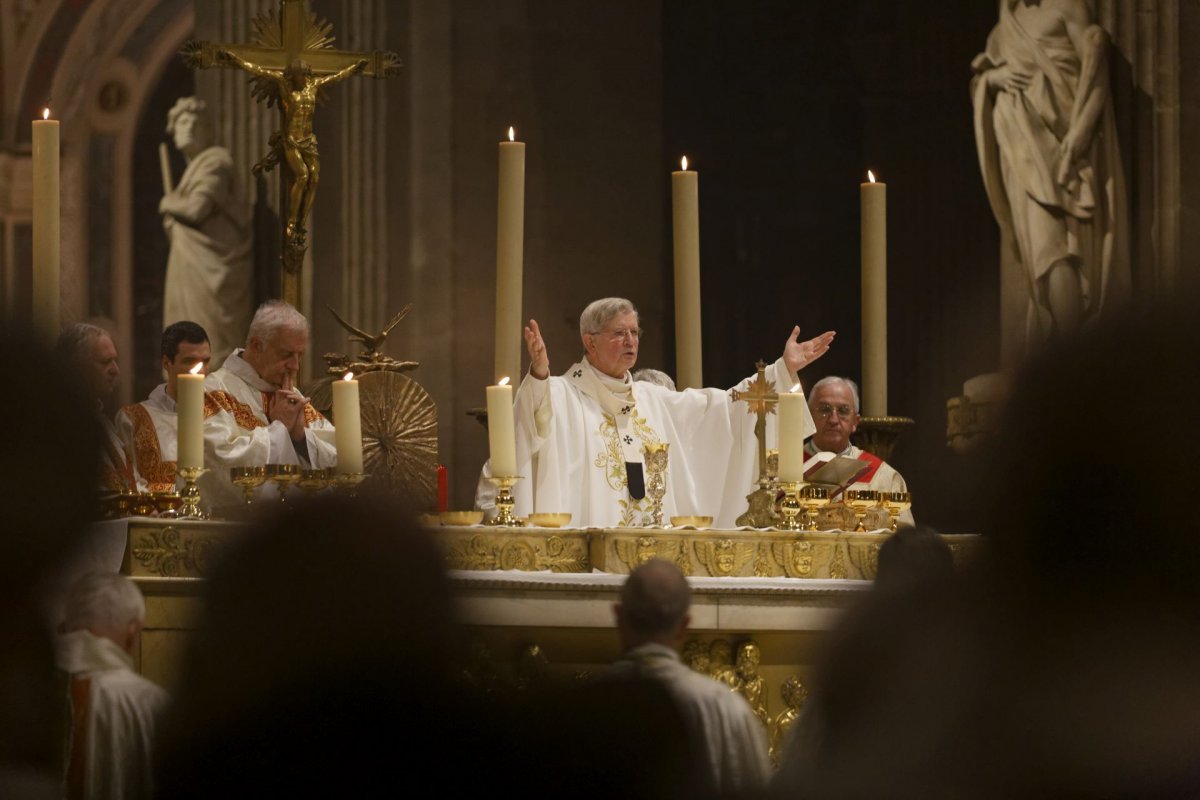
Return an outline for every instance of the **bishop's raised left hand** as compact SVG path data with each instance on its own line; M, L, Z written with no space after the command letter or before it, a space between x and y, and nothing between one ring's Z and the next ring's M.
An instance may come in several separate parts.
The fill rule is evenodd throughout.
M828 351L835 336L835 331L828 331L818 336L803 342L799 341L800 328L797 324L786 341L783 356L785 364L790 371L797 372L823 355Z

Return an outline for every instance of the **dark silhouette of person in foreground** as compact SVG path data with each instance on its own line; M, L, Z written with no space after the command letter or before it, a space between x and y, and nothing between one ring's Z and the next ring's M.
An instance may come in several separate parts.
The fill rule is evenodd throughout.
M1200 336L1195 298L1150 310L1066 342L1024 367L1009 403L981 496L990 516L984 556L950 581L879 592L837 633L816 693L825 696L816 742L793 742L800 768L784 767L774 788L778 793L811 797L1182 797L1200 794L1200 540L1190 522L1189 503L1196 490L1200 430L1189 418L1200 388L1200 364L1189 348ZM1156 439L1129 430L1150 409ZM1137 375L1118 388L1113 365L1136 365Z

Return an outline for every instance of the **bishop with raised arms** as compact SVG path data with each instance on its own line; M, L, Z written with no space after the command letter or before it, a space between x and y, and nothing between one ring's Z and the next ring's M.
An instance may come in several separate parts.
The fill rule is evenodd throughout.
M517 470L524 478L514 488L518 516L536 511L572 513L573 525L606 527L639 526L649 522L642 471L644 445L666 442L671 445L662 515L712 515L718 527L734 527L737 516L746 509L746 494L756 476L758 459L753 417L735 404L730 390L708 388L679 391L631 379L642 334L637 309L625 298L604 298L587 305L579 320L584 356L560 376L551 376L548 352L536 320L530 320L524 335L531 363L528 379L522 382L514 402L517 445ZM766 370L767 378L785 389L798 383L796 372L826 353L835 335L832 331L802 342L796 326L786 340L782 356ZM773 418L766 431L769 447L775 435ZM744 390L750 378L735 388ZM810 418L807 432L815 430Z

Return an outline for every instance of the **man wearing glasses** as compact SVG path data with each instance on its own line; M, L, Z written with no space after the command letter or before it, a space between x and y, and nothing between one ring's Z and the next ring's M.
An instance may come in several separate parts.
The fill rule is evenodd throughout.
M535 319L530 321L524 333L531 364L528 377L523 381L514 402L518 472L525 478L515 485L516 513L570 512L573 525L611 527L639 526L651 522L643 465L646 444L670 444L661 519L676 515L713 515L717 527L734 527L757 473L757 448L753 417L723 389L689 389L679 392L631 378L642 334L637 309L625 298L606 298L592 302L581 314L580 331L584 355L561 376L551 377L546 347ZM767 379L784 392L798 382L795 372L826 353L834 336L833 331L801 343L797 326L786 341L783 356L767 369ZM767 429L768 446L773 446L774 419Z
M806 444L806 453L811 456L821 452L831 452L838 455L861 460L869 464L869 468L849 489L867 489L885 492L907 492L907 486L902 476L882 459L851 444L850 437L856 431L860 416L858 386L851 379L835 376L828 376L816 382L809 395L809 407L816 426L816 432ZM843 506L833 505L824 509L820 521L822 526L845 528L847 520L840 519L842 512L848 513ZM913 525L914 519L910 509L905 509L900 515L898 524Z

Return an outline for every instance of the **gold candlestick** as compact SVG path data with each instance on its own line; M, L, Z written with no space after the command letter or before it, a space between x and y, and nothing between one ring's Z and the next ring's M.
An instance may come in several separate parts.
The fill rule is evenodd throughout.
M495 507L498 514L486 523L493 526L521 527L524 523L512 512L516 501L511 492L511 488L521 476L496 476L487 479L497 486L497 496L495 502Z
M652 443L645 444L643 449L646 472L646 495L650 502L647 512L650 517L649 527L661 528L663 524L662 502L665 495L665 475L668 465L669 443Z
M261 466L230 467L231 482L242 490L245 502L248 505L252 503L255 490L267 480L266 469Z
M876 490L849 490L845 492L845 504L851 508L856 518L855 532L865 532L865 518L868 510L880 503L880 492Z
M178 468L178 475L183 478L185 484L181 493L182 503L179 513L179 518L197 520L207 519L208 515L201 510L200 505L201 495L197 485L197 478L205 472L205 468L191 467Z
M799 500L803 507L807 518L805 529L812 531L817 530L817 521L819 510L830 502L830 493L827 487L812 485L807 485L800 492Z
M887 509L890 519L890 530L894 532L897 530L899 516L903 511L911 506L911 493L907 492L889 492L883 494L882 498L884 507Z
M798 517L803 508L799 498L802 484L798 482L783 482L782 486L785 492L785 497L780 506L780 512L784 519L778 525L779 530L794 531L804 530L804 525L799 521Z

